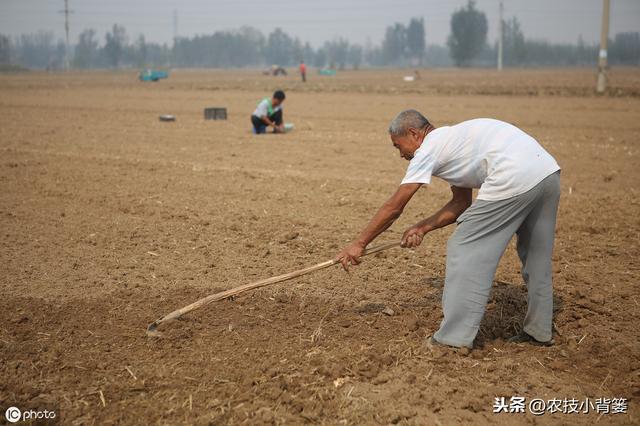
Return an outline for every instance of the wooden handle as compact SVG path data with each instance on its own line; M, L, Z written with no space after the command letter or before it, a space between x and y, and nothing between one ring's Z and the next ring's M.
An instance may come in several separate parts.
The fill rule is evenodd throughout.
M148 326L148 332L154 332L159 324L178 318L187 313L213 302L225 299L256 288L262 287L292 279L312 272L332 266L340 262L338 260L332 259L306 268L243 285L227 290L204 297L191 304L170 313L156 320ZM362 254L365 256L386 250L400 245L400 242L395 242L382 245L367 250Z

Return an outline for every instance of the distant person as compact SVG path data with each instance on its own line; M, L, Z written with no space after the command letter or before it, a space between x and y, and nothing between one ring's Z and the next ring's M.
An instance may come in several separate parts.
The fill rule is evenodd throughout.
M299 67L300 72L301 76L303 82L306 82L306 66L304 62L305 61L301 61Z
M282 105L285 99L285 93L281 90L276 90L271 98L265 98L259 102L251 117L251 121L253 125L255 134L261 134L266 133L267 127L273 127L273 133L282 133L285 131L284 127Z
M278 65L274 64L262 72L264 75L277 76L281 75L286 76L287 74L286 69Z

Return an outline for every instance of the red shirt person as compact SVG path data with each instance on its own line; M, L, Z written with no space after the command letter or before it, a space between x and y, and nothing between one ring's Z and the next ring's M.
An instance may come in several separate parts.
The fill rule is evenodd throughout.
M304 61L301 61L299 67L299 69L302 79L303 82L306 82L306 66L304 63Z

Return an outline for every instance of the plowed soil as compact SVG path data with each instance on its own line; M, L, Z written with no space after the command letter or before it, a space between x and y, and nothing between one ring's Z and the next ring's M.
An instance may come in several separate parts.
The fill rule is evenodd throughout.
M261 76L257 71L218 72L178 71L159 83L138 83L135 72L0 75L0 407L54 407L65 424L453 424L457 423L638 424L640 389L640 264L640 72L636 69L612 70L606 96L594 96L594 70L478 71L421 71L421 79L411 83L401 80L409 71L349 71L330 78L312 75L304 85L295 74L282 78ZM556 344L551 348L505 342L520 329L526 306L526 295L513 242L501 263L475 350L427 349L423 341L439 327L447 239L454 227L433 232L415 252L396 248L367 258L348 274L335 267L215 303L161 327L162 337L149 338L144 331L154 319L212 293L331 259L351 239L398 185L406 168L386 136L387 123L401 108L419 108L437 127L476 117L491 117L509 121L536 137L562 166L562 193L554 258ZM495 396L552 399L628 398L627 414L493 414ZM257 102L277 88L286 89L285 120L297 126L287 135L253 136L248 118ZM377 243L398 240L404 229L442 206L449 198L449 186L438 180L415 196L400 220ZM228 121L203 120L204 107L227 107ZM160 114L176 115L176 122L159 122Z

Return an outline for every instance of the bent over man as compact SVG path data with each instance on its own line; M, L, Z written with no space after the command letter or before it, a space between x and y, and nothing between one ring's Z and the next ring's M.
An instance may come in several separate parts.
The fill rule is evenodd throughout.
M448 241L445 283L442 300L444 317L439 329L432 338L432 342L458 347L472 347L482 319L498 263L513 235L517 234L517 251L522 264L522 274L528 290L528 309L524 320L523 333L511 340L552 345L552 256L557 211L560 193L560 168L552 156L543 149L535 139L513 125L498 120L483 118L466 121L455 125L436 128L419 111L407 110L398 114L388 127L393 146L399 150L401 157L409 161L407 172L398 189L383 205L361 232L357 238L336 256L345 268L357 264L367 245L395 221L421 185L430 183L433 175L451 184L452 199L436 213L412 226L404 232L400 245L411 248L419 246L426 233L456 222L457 228ZM472 188L479 188L476 201L472 203Z

